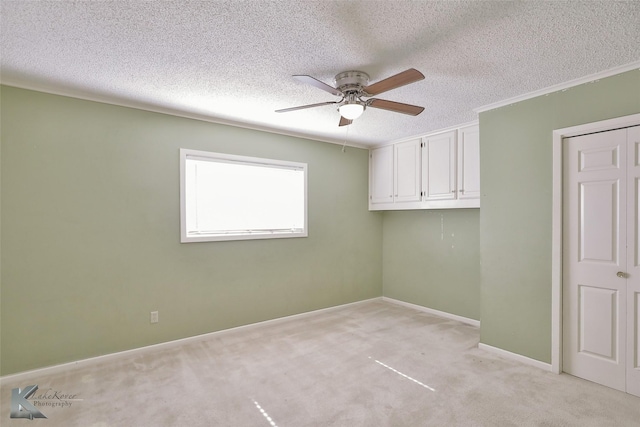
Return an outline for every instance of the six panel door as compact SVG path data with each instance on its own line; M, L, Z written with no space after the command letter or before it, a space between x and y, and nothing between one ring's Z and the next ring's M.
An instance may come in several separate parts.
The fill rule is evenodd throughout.
M634 143L634 127L569 138L564 141L564 196L563 227L564 233L563 276L563 369L569 373L623 391L636 394L639 385L638 366L638 305L637 300L640 271L638 267L638 213L640 168L638 163L640 142Z

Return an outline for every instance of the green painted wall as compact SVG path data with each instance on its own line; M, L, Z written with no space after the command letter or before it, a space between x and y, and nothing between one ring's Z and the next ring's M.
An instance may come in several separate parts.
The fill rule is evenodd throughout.
M482 321L481 342L549 363L551 356L551 174L552 130L640 112L640 71L629 72L480 114L482 209L372 213L367 211L368 151L351 148L342 154L339 146L2 86L0 90L1 131L0 278L0 375L8 374L153 344L382 295ZM305 162L309 163L309 238L187 244L179 244L178 153L179 147ZM149 311L160 311L160 324L149 324Z
M552 191L552 130L633 114L640 112L640 71L635 70L486 112L480 114L481 175L482 191L480 218L481 287L481 342L548 363L551 363L551 249Z
M2 86L1 91L1 337L1 375L97 356L382 295L382 214L368 212L368 151L349 147L344 154L340 146ZM303 162L309 163L309 238L179 244L179 151L180 147ZM149 311L159 310L160 323L149 324Z
M383 222L383 292L384 296L473 319L480 320L479 209L451 209L449 210L426 210L385 212Z

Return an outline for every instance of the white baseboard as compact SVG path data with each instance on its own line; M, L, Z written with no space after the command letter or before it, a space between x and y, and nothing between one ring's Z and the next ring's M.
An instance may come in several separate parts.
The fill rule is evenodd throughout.
M137 348L75 361L12 374L0 377L0 383L11 380L26 380L34 377L61 372L76 367L81 367L90 366L107 361L113 361L128 356L145 354L161 350L172 348L192 342L196 342L209 339L214 336L281 322L308 317L320 313L332 311L373 301L379 301L383 297L376 297L369 299L340 305L282 317L208 333Z
M479 342L478 347L479 349L490 352L507 359L513 360L532 366L542 369L546 371L553 372L551 364L543 362L515 353L485 344Z
M382 300L385 301L396 304L411 308L437 316L449 319L458 321L476 327L480 327L480 321L437 310L426 307L419 305L406 302L387 297L382 297Z

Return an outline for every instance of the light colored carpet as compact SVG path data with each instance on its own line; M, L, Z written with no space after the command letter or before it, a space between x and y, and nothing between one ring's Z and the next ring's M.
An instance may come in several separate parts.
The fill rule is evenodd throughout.
M477 348L480 333L476 328L384 301L376 300L299 318L221 333L175 347L70 368L62 372L15 380L4 379L1 389L0 425L5 426L71 426L94 427L121 426L272 426L285 427L332 426L640 426L640 398L635 397L567 375L557 375L501 358ZM11 388L39 385L36 395L46 391L78 395L67 407L39 407L48 419L30 420L9 418Z

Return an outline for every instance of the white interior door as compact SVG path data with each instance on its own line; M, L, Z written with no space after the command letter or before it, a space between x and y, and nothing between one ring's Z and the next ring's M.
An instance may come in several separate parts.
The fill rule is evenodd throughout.
M628 170L628 189L629 199L627 207L628 233L627 269L629 273L627 279L627 371L627 392L640 397L640 126L627 128L628 154L627 164Z
M638 304L629 300L638 297L637 284L640 279L640 270L637 270L638 179L634 175L640 176L640 170L636 171L639 157L636 144L631 143L633 129L620 129L571 138L564 142L564 201L563 228L564 232L563 299L563 368L565 372L632 394L638 385L638 310Z

